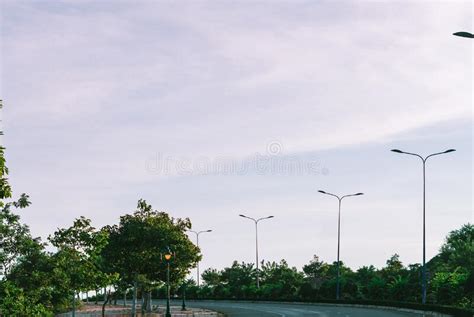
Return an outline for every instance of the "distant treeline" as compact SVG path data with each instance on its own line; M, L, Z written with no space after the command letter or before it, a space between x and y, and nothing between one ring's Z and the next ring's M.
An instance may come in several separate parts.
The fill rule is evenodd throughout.
M202 273L203 285L198 288L193 281L188 281L187 298L251 299L282 300L330 300L335 298L336 288L337 263L325 263L316 256L300 271L294 267L289 267L285 260L278 262L262 262L260 270L260 288L255 287L256 270L253 264L235 262L230 266L222 270L208 269ZM433 304L473 308L474 286L474 248L473 243L474 225L468 224L449 234L438 255L427 263L429 281L427 302ZM364 266L355 271L341 263L341 300L352 300L393 301L421 303L421 264L403 265L397 253L386 261L385 267L378 269L373 266Z

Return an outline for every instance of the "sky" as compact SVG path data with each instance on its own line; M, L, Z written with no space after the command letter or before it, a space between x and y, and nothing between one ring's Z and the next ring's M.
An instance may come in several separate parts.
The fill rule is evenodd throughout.
M392 254L398 253L405 264L422 262L422 164L418 158L389 152L392 147L425 155L455 147L456 152L431 158L427 163L427 258L435 256L448 233L473 220L472 150L473 136L473 48L471 40L450 35L456 31L473 31L473 6L471 1L80 1L42 1L0 0L1 59L2 138L15 197L24 192L30 194L32 205L21 211L22 220L29 225L33 235L44 238L82 215L91 218L96 227L118 222L120 215L133 212L140 197L174 217L190 217L194 230L214 230L199 237L204 257L200 269L229 267L233 260L254 262L254 228L251 222L238 216L241 212L251 217L276 216L259 224L260 260L277 261L284 258L299 269L316 254L326 262L335 261L337 244L337 199L316 192L321 189L339 195L361 192L365 195L343 199L341 219L341 260L353 269L372 264L381 268Z

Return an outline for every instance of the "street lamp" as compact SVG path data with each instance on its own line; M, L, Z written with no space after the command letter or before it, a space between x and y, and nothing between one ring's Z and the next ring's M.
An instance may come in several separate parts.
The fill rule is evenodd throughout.
M474 34L467 32L462 31L460 32L453 33L453 35L466 38L474 38Z
M198 248L199 246L199 235L202 233L208 233L213 231L211 230L198 231L189 230L189 232L191 232L195 234L196 236L196 244ZM199 261L197 264L197 282L198 288L200 285L200 276L199 265Z
M340 229L341 207L341 203L344 198L354 196L359 196L364 194L359 192L359 193L347 195L340 197L334 194L329 193L321 190L318 190L318 192L324 194L332 196L337 198L339 203L338 220L338 236L337 257L337 278L336 295L336 299L339 300L340 296L340 259L339 261L340 255Z
M186 281L184 281L182 286L183 290L181 291L183 291L182 300L182 309L180 310L185 311L186 311L186 305L185 301L186 299Z
M427 159L433 156L449 153L455 151L455 149L449 149L445 151L431 154L424 158L418 154L407 152L402 151L398 149L392 149L391 151L396 153L405 154L409 155L416 156L422 160L423 166L423 255L422 278L422 304L426 303L427 284L426 275L426 265L425 261L426 259L426 252L425 241L426 243L425 234L425 198L426 190L425 192L426 184L425 169Z
M243 214L239 214L240 217L246 218L250 220L254 221L255 225L256 241L256 281L257 287L258 289L260 285L259 282L259 268L258 249L258 222L259 222L266 219L274 218L274 216L270 216L257 219L252 218L244 215Z
M171 317L170 308L170 262L173 257L175 257L175 253L173 253L169 247L168 247L165 253L164 254L164 258L167 263L167 291L166 312L165 317Z

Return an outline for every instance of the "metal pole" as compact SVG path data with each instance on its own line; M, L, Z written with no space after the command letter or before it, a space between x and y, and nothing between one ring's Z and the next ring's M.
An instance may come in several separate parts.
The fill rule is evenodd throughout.
M426 192L425 188L426 188L425 165L426 161L427 160L423 159L423 257L422 288L422 304L426 304L426 296L427 288L426 281L427 283L426 276L426 234L425 217L425 213L426 199L425 201Z
M341 204L342 198L338 198L339 203L338 222L338 238L337 257L337 278L336 295L336 299L339 300L340 298L340 228L341 208Z
M338 199L338 236L337 257L337 273L336 282L337 280L336 289L336 299L339 300L340 296L340 229L341 209L341 204L343 199L347 197L350 197L363 195L364 194L360 192L355 194L345 195L340 197L337 195L320 190L318 192L323 194L332 196Z
M199 288L200 286L200 276L199 261L197 263L197 282ZM199 233L200 232L196 233L197 239L197 246L199 249Z
M246 216L242 214L239 214L240 217L246 218L253 221L255 224L255 228L256 256L256 276L257 288L261 287L260 286L259 277L259 266L258 247L258 222L262 220L271 219L269 218L274 218L274 216L270 216L262 218L256 219Z
M182 309L180 310L185 311L186 311L186 305L185 301L186 293L186 282L184 282L183 285L183 292L182 305Z
M195 234L196 234L196 245L199 249L199 235L202 233L207 233L212 232L212 230L196 231L191 230L189 231ZM198 261L196 266L197 270L197 286L200 287L200 269L199 265L200 261Z
M259 266L258 249L258 221L255 221L256 237L256 276L257 288L261 287L260 286L259 281Z
M76 313L75 315L76 308L75 305L76 307L75 303L76 299L75 294L76 296L75 291L73 291L73 296L72 311L72 317L75 317Z
M423 253L422 276L422 304L426 304L427 286L426 263L426 221L425 223L426 215L426 162L429 157L450 153L456 151L455 149L449 149L445 151L431 154L425 157L423 157L419 154L402 151L398 149L393 149L390 151L397 153L410 155L415 156L421 159L423 164Z
M167 317L171 317L170 308L170 264L168 260L167 267L167 297L166 308L166 312L165 316Z

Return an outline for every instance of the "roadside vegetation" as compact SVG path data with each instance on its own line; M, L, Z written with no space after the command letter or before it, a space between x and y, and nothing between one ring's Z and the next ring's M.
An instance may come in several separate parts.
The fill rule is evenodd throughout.
M23 193L14 199L7 177L9 172L5 162L4 148L0 146L0 314L4 316L51 316L57 312L74 309L81 304L80 295L90 301L108 301L115 303L128 297L142 298L143 310L151 310L150 299L153 297L165 298L166 263L162 255L172 249L173 256L170 274L172 294L182 294L185 286L189 298L292 300L330 300L334 298L336 285L336 263L325 263L316 256L300 270L289 266L286 261L262 263L260 274L260 289L255 286L256 271L253 264L234 262L231 266L220 270L208 269L201 275L204 283L200 288L193 281L185 279L201 258L200 250L188 238L187 231L192 228L190 219L176 219L164 212L156 211L144 200L139 200L135 211L120 217L118 225L94 228L90 219L79 217L69 227L60 229L50 235L46 241L32 237L28 226L21 222L19 214L30 205L29 196ZM472 309L474 300L474 225L466 224L461 228L450 233L437 256L428 263L429 277L428 304L448 305ZM341 272L342 300L394 301L419 303L421 292L421 268L419 264L403 265L396 254L386 261L386 267L364 266L355 271L342 264ZM48 251L47 245L54 247L54 251Z
M235 262L230 266L222 270L208 269L201 274L205 285L199 288L194 285L188 287L188 296L208 298L264 299L269 300L330 300L335 299L337 262L327 263L314 256L312 260L300 270L289 266L285 260L278 262L262 262L260 270L260 289L255 286L255 268L253 264ZM468 223L458 230L452 231L448 236L438 255L427 263L429 281L428 304L447 305L468 308L473 308L474 288L474 248L473 244L474 226ZM421 264L403 265L397 253L387 260L384 268L376 268L372 265L359 268L355 271L341 263L341 299L348 301L360 300L365 301L375 301L410 302L417 303L421 302Z

